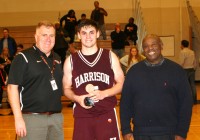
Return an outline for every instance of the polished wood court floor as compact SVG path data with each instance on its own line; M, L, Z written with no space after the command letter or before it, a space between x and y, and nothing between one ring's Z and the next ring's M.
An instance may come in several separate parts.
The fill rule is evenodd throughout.
M9 114L11 111L11 109L7 107L7 104L4 98L4 105L1 109L0 107L0 115L1 113L0 120L0 140L15 140L15 132L13 115L9 115ZM188 135L187 140L200 140L200 103L198 104L193 106L193 113L190 127ZM62 111L64 115L64 122L63 129L64 127L65 140L72 140L73 125L73 121L72 108L66 106L70 103L69 102L68 103L64 97L63 102L63 109ZM200 83L197 83L197 95L199 101L200 99ZM119 106L116 107L116 109L119 116Z

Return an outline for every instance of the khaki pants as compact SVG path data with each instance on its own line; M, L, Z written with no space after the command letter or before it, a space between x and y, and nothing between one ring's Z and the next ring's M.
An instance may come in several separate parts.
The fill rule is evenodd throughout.
M64 140L63 127L63 115L60 113L54 113L56 114L48 115L30 114L23 114L23 116L26 126L27 132L27 136L22 138L18 138L21 140Z

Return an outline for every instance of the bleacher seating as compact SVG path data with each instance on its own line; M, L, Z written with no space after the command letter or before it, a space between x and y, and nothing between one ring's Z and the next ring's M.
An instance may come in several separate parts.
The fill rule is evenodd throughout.
M22 44L24 45L24 49L31 47L35 42L34 33L35 35L35 26L18 26L14 27L7 27L9 30L11 36L15 38L17 44ZM98 40L98 45L103 48L110 49L111 49L111 44L110 33L114 30L115 26L115 23L108 23L107 22L106 27L107 40ZM78 41L76 41L75 44L76 45L79 47L81 46L80 42ZM128 53L130 48L130 46L126 46L126 53ZM121 23L121 28L123 31L125 24L125 23ZM2 30L2 26L0 29L1 30Z

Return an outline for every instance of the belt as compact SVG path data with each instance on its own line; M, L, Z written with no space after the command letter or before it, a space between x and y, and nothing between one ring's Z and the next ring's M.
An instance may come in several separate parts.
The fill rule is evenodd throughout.
M35 112L22 112L22 114L27 114L40 115L50 115L58 113L61 113L59 112L37 112L39 113Z

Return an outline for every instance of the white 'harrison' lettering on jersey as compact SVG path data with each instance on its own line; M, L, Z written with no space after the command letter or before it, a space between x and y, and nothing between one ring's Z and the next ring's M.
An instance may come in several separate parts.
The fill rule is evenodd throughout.
M109 85L110 83L109 79L110 77L110 76L104 73L98 72L90 72L82 74L75 78L76 88L77 88L82 84L86 82L95 81L100 81L105 83Z

